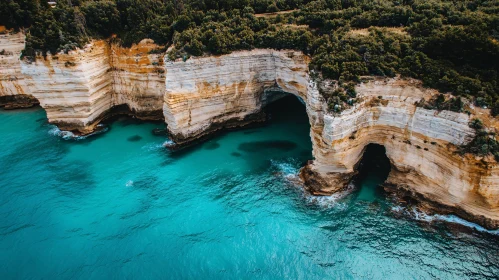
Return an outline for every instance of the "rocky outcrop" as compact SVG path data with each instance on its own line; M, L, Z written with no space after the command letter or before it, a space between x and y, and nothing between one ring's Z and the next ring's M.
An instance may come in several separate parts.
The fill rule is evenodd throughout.
M167 73L166 78L166 91L164 97L164 114L170 134L177 144L182 144L191 142L217 130L246 124L256 121L260 121L264 117L261 113L263 106L275 99L283 96L283 91L293 93L303 99L307 99L308 67L308 58L299 52L291 51L254 50L237 52L227 55L215 57L192 58L184 62L175 62L167 61L165 65Z
M438 92L422 88L420 83L414 80L384 79L360 84L356 89L361 102L339 114L325 114L321 124L312 127L313 152L315 160L304 168L301 175L307 183L308 189L313 193L324 195L333 193L342 189L356 173L356 166L359 162L367 145L371 143L383 145L393 167L386 183L407 194L417 194L419 199L423 198L455 210L456 214L477 221L490 228L499 228L499 169L495 161L487 158L476 158L470 155L462 156L457 153L457 147L467 143L474 135L474 131L467 124L480 112L472 110L470 115L462 113L428 110L415 106L416 102L424 98L428 99Z
M439 205L446 211L476 221L489 228L499 228L499 169L495 160L456 153L458 146L468 143L475 134L468 124L473 117L480 117L488 127L499 128L497 121L478 108L470 108L470 114L430 110L415 106L424 97L427 101L438 92L423 88L419 81L399 79L373 79L356 86L359 102L340 113L331 113L316 84L309 76L307 56L295 51L258 50L234 52L228 55L195 58L169 62L151 41L146 40L130 48L124 48L101 41L95 41L80 50L38 58L32 62L24 60L17 66L22 37L11 37L0 45L16 45L14 59L1 57L1 96L34 96L46 111L50 122L57 124L62 129L90 133L103 118L112 114L114 108L126 109L126 113L146 119L164 118L169 132L178 146L191 143L221 129L237 127L264 120L263 107L288 93L296 95L305 103L310 122L314 159L300 171L306 187L313 194L328 195L343 189L356 173L357 166L367 145L373 143L383 145L392 166L386 185L388 189Z
M24 48L24 36L22 33L12 34L7 33L5 34L0 34L0 107L3 107L7 109L24 108L30 107L39 104L38 100L32 95L30 89L26 84L25 76L21 72L21 68L20 59L21 53Z
M158 120L163 119L163 97L165 89L165 70L163 62L164 51L151 40L147 39L129 48L125 48L115 44L111 45L111 52L112 84L114 96L114 104L127 104L134 115L142 119L153 119Z
M26 96L33 96L32 100L39 102L46 111L49 122L55 124L62 130L68 130L83 134L87 134L96 130L98 124L104 119L116 113L125 113L144 119L162 119L164 84L163 54L154 52L160 48L150 40L145 40L140 43L129 48L125 48L102 41L94 41L84 47L67 53L49 54L45 56L39 55L33 60L19 60L19 55L24 46L24 36L19 33L5 35L5 41L10 42L15 42L17 53L10 58L7 70L0 71L2 80L0 96L6 96L13 101L11 106L22 106ZM0 45L0 49L10 46L4 42Z
M169 131L177 143L192 141L215 130L236 124L244 124L261 111L266 104L280 95L271 89L276 86L287 92L291 92L304 100L310 121L314 160L302 170L301 175L309 191L318 195L328 195L343 189L356 173L356 166L359 162L367 145L373 143L384 145L393 167L386 184L397 186L398 190L408 189L422 197L451 209L458 215L477 221L490 228L499 227L499 176L496 161L456 154L458 146L465 144L474 136L474 130L469 127L469 121L480 113L474 110L469 114L429 110L415 106L423 98L428 100L438 92L423 88L420 82L412 80L394 79L374 80L360 84L356 89L360 102L338 114L330 113L315 83L308 77L307 58L296 52L256 50L249 52L237 52L225 56L190 59L185 62L167 62L166 90L164 102L164 112Z
M110 72L109 53L109 46L103 42L93 42L83 49L69 52L68 54L60 53L56 55L38 56L34 61L22 60L21 69L26 78L27 84L34 96L40 101L40 105L46 110L49 121L57 125L63 130L76 130L82 133L88 133L93 131L95 127L113 105L112 93L112 77Z

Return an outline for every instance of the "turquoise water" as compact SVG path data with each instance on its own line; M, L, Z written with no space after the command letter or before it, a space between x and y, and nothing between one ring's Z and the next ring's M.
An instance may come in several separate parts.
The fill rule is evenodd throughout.
M415 217L386 198L377 186L382 180L381 172L371 171L352 193L342 197L316 199L306 195L295 182L298 169L312 156L308 122L303 105L280 103L285 112L274 111L271 125L226 133L189 149L172 154L161 147L167 138L150 133L155 128L164 128L161 123L142 123L129 119L114 121L106 133L79 141L65 140L54 134L54 127L47 124L44 110L0 111L0 169L0 279L283 279L356 279L493 278L499 276L499 239L496 235L466 227L456 227L438 220L429 223Z

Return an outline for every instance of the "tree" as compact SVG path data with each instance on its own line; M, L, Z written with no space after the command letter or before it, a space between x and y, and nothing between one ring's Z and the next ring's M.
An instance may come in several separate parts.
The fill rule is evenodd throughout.
M84 14L86 19L87 27L91 30L93 34L97 34L101 36L107 37L114 33L117 33L120 29L120 15L115 2L111 1L94 1L90 2L86 2L82 7L82 10Z

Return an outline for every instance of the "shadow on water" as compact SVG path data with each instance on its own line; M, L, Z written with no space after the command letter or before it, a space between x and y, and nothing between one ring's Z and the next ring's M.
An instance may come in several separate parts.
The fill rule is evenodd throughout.
M143 137L142 137L139 135L133 135L135 136L131 136L127 138L127 141L132 142L136 142L140 141Z
M87 146L94 141L103 137L110 132L113 126L117 126L126 127L132 125L140 125L145 123L149 123L156 124L158 127L151 130L152 134L159 137L164 137L167 135L165 127L165 123L160 121L141 120L128 116L116 116L109 119L104 120L100 125L104 128L100 131L86 136L73 138L63 139L66 141L71 142L78 145ZM142 141L143 137L139 135L132 135L125 140L132 142L137 142ZM44 126L53 126L47 122L41 125Z
M220 146L220 144L215 141L210 141L206 143L203 146L205 150L215 150L219 148Z
M24 187L28 181L29 184L45 186L51 187L64 196L72 197L83 195L95 187L95 182L89 167L92 164L83 160L68 160L63 157L70 152L68 143L61 142L48 137L42 137L44 138L25 142L20 141L12 151L3 158L0 158L0 164L7 159L10 163L4 165L3 170L8 174L19 174L17 180L10 180L11 184ZM37 174L42 174L43 176L34 177L30 176L33 172ZM31 172L24 172L21 170L28 170L30 165ZM48 172L38 172L45 169Z

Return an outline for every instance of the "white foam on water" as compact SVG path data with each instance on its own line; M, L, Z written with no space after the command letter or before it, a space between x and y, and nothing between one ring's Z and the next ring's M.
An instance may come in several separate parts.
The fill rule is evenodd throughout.
M90 136L99 134L108 131L108 128L106 127L90 134L83 136L75 135L73 132L60 130L57 126L53 125L51 125L52 127L48 132L50 135L60 137L65 140L81 140L85 139ZM98 127L102 127L105 125L101 124L100 124L96 126Z
M155 151L163 149L165 149L165 147L164 143L159 143L161 144L155 143L150 143L148 144L143 146L142 149L149 151Z
M481 232L484 232L495 235L499 235L499 230L490 230L483 227L479 225L461 218L454 215L445 215L437 214L431 215L415 209L408 210L407 208L400 206L392 206L392 211L400 213L404 213L409 215L416 220L428 222L428 223L436 221L440 221L457 224L470 228L474 229Z
M434 215L437 219L451 223L454 223L462 225L468 227L472 228L478 231L485 232L496 235L499 235L499 229L497 230L490 230L483 227L479 225L463 219L459 217L452 215Z
M316 205L322 208L342 208L346 207L346 204L340 202L343 198L350 194L355 188L354 184L349 184L347 188L340 192L335 193L329 196L319 196L313 195L305 191L303 187L303 183L299 177L299 173L300 169L298 160L294 159L288 159L284 161L271 160L271 164L277 171L279 175L286 179L289 183L298 188L301 192L305 201L308 203Z
M271 160L271 165L275 167L281 175L285 178L293 180L298 178L298 176L300 168L296 167L298 165L294 162L293 158L291 161L283 161Z
M306 193L305 194L305 198L308 203L316 204L317 205L322 208L345 208L346 204L341 202L341 200L347 196L352 193L356 186L352 183L350 183L345 190L338 192L328 196L317 196Z
M128 180L125 185L127 187L132 187L134 183L134 181L130 180Z
M69 131L64 131L60 130L57 126L54 126L47 132L51 135L55 136L60 137L66 140L76 138L77 136L73 133Z
M164 142L163 142L162 146L165 147L170 147L176 144L175 143L173 140L169 139L167 140Z

